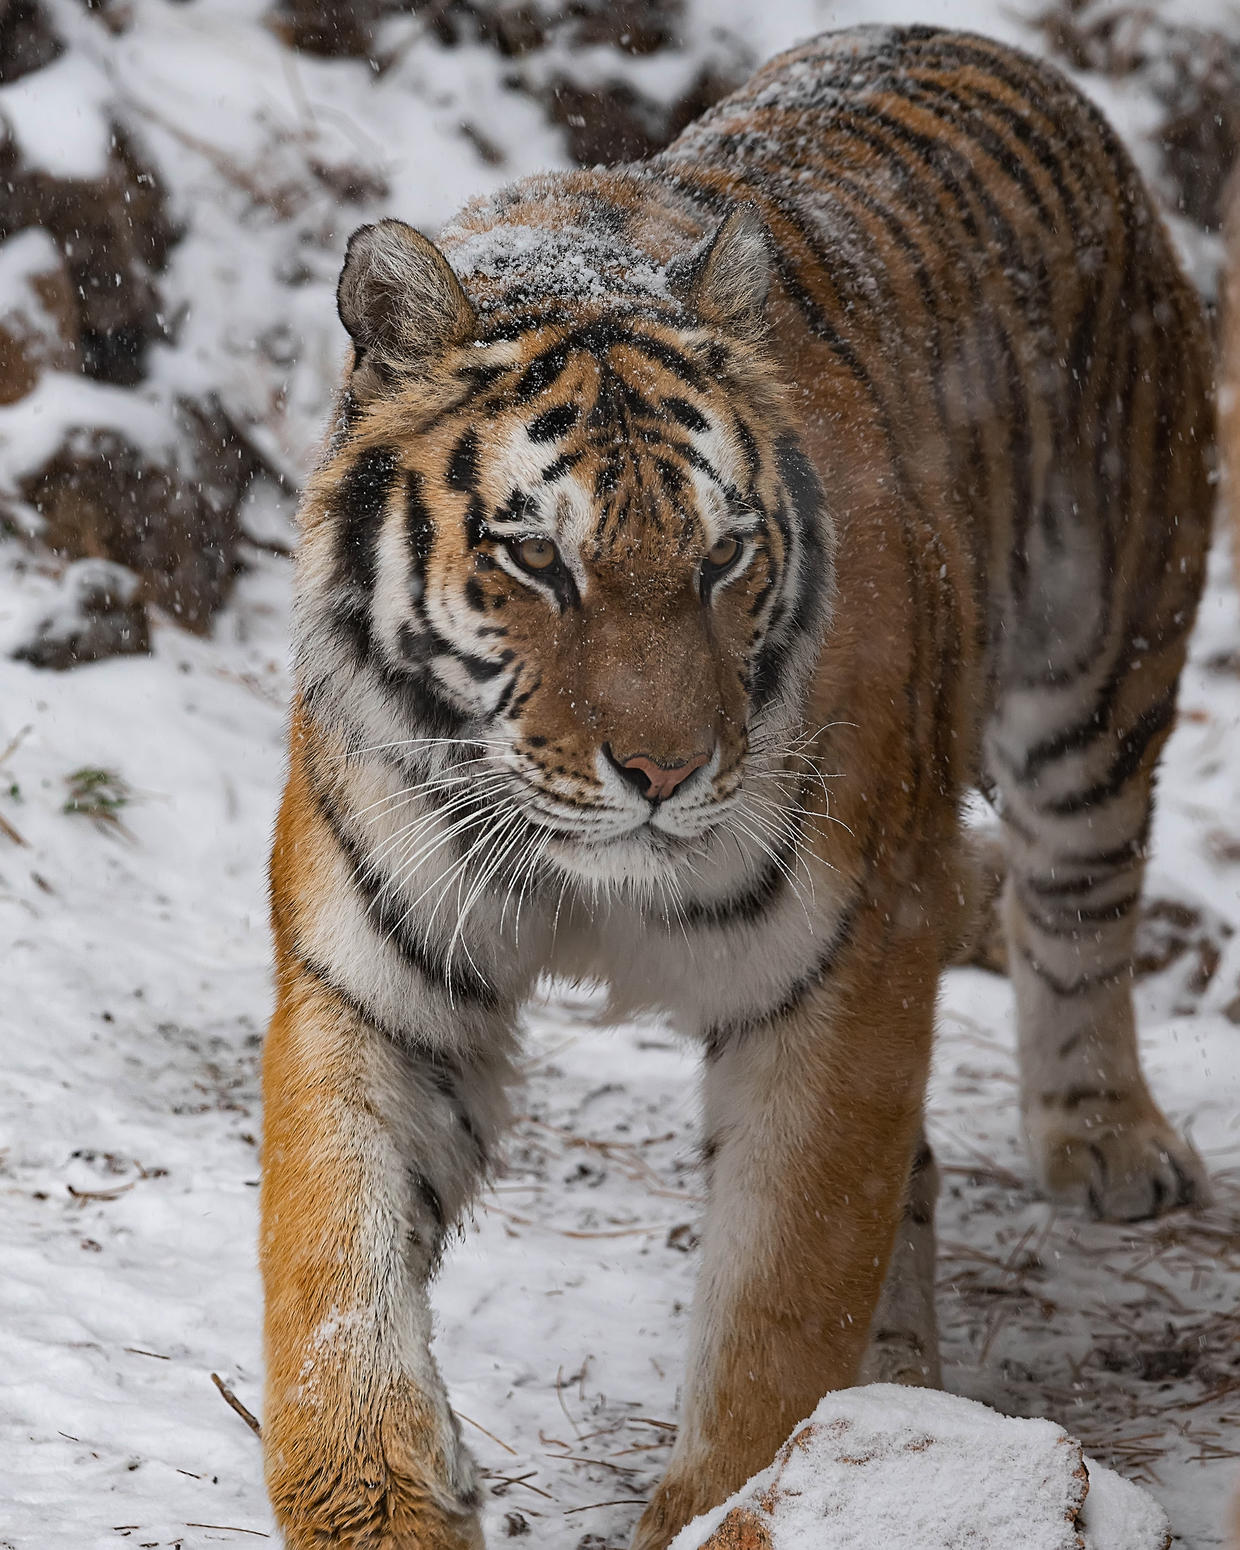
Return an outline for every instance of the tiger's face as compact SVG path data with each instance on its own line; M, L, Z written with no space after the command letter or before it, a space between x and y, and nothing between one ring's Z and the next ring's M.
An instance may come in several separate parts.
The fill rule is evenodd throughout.
M504 804L542 835L545 859L590 880L642 879L694 856L708 834L740 818L747 770L795 719L821 633L830 575L817 483L790 429L782 393L741 328L706 305L545 313L520 330L486 330L441 254L394 221L355 237L342 281L340 306L357 346L350 429L319 476L335 544L328 568L346 596L338 605L400 713L412 750L445 749L450 763L472 753L479 798ZM402 283L425 313L430 270L442 332L429 353L423 333L416 381L390 338L393 290ZM747 228L720 254L720 236L699 260L699 288L715 263L752 261L762 239ZM732 306L747 303L732 273ZM369 241L368 272L355 273Z

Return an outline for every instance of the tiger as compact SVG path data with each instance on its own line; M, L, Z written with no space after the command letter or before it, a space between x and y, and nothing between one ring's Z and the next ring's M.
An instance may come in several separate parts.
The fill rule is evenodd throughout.
M655 1009L701 1050L701 1157L707 1192L679 1426L666 1470L635 1526L634 1550L658 1550L757 1471L825 1392L868 1379L939 1382L932 1282L936 1166L921 1123L939 977L972 930L976 869L967 811L978 791L997 809L1008 868L1001 903L1015 1002L1023 1127L1038 1184L1101 1219L1135 1220L1208 1199L1203 1164L1158 1108L1140 1068L1130 984L1158 756L1171 727L1209 539L1215 438L1211 355L1200 303L1124 147L1099 113L1051 66L984 37L933 27L868 26L822 35L774 59L659 153L633 165L538 174L470 204L432 241L395 218L360 228L348 243L337 300L352 348L334 419L299 511L289 768L270 860L277 999L265 1047L260 1252L266 1307L265 1469L274 1514L293 1550L478 1550L480 1487L431 1348L430 1281L501 1147L520 1053L520 1013L543 975L600 983L625 1007Z

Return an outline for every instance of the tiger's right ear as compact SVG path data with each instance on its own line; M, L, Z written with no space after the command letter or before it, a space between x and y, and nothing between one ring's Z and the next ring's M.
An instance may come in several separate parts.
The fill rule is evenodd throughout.
M351 236L337 290L338 313L357 350L356 366L371 364L381 380L423 368L446 349L467 339L475 326L477 317L447 259L430 240L402 221L388 219L358 228Z

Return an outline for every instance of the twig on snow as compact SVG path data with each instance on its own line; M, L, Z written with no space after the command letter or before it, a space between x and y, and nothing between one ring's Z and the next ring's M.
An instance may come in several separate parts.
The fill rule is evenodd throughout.
M0 814L0 832L13 843L19 846L28 848L28 842L20 833L4 816Z
M565 1509L566 1515L617 1505L646 1505L645 1499L617 1499Z
M265 1532L234 1525L224 1525L212 1523L187 1522L185 1526L211 1528L231 1532L239 1532L265 1538L272 1537Z
M454 1414L461 1420L472 1426L514 1457L518 1456L516 1450L500 1439L482 1425L454 1407Z
M222 1380L216 1372L210 1374L211 1379L226 1402L243 1420L260 1439L262 1432L261 1425L257 1419ZM187 1526L198 1526L219 1527L219 1525L198 1525ZM248 1530L242 1532L257 1532Z

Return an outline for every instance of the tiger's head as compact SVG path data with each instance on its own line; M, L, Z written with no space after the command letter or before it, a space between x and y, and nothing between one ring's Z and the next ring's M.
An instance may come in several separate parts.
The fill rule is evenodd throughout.
M528 244L528 227L489 236L485 262L465 244L450 259L408 225L388 220L354 233L339 285L339 311L355 347L336 432L306 500L299 610L303 694L338 704L375 744L402 745L417 768L473 754L479 794L497 796L545 836L545 859L587 880L642 881L692 856L744 803L747 771L800 717L831 594L830 537L817 479L797 440L787 397L762 346L770 251L762 224L743 206L687 251L655 269L607 244L612 279L534 295L501 259ZM580 245L567 252L568 273L586 264Z

